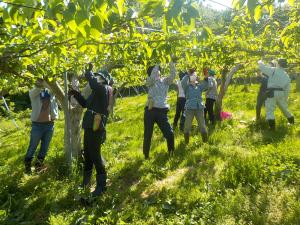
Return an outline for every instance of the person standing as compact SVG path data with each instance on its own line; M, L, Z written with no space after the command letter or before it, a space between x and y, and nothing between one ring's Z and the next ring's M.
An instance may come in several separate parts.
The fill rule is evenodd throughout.
M182 86L185 92L186 100L185 108L186 108L185 114L186 114L185 122L184 127L184 133L185 143L188 144L189 142L190 133L192 126L193 118L196 117L201 134L203 142L207 142L208 140L208 135L205 123L204 114L204 109L205 107L202 100L202 92L206 90L207 90L207 82L205 81L200 83L199 84L197 80L198 80L195 69L191 69L188 76L187 74L182 80Z
M85 77L87 80L91 89L90 95L85 99L81 93L74 90L70 90L69 93L70 96L74 96L75 98L83 108L87 108L84 115L83 119L82 126L84 130L84 170L83 177L82 186L85 187L89 186L94 165L96 169L96 188L92 193L92 197L96 197L101 195L106 189L106 185L107 175L103 160L101 156L101 144L105 143L106 135L106 125L108 114L108 104L109 98L108 81L103 73L93 73L92 70L93 67L90 63L89 68L85 73Z
M146 85L148 88L148 96L146 106L144 112L144 131L143 152L145 159L149 159L149 154L154 124L156 123L162 132L167 141L169 155L172 155L174 151L174 135L173 130L169 122L167 114L169 110L169 106L167 103L167 96L170 84L172 84L176 74L175 64L172 61L170 64L170 76L162 78L160 76L160 69L159 65L149 67L147 71L148 77L146 81Z
M182 87L181 82L182 78L188 73L184 72L180 72L179 75L180 81L179 79L176 83L177 87L177 96L176 109L176 113L174 119L173 125L173 129L174 131L177 127L178 120L180 119L180 131L182 131L184 130L185 114L185 100L186 102L184 91Z
M217 100L218 91L217 90L217 82L214 76L216 75L215 71L210 69L209 68L207 76L205 77L205 81L206 79L208 85L208 89L206 92L206 100L204 112L205 120L208 121L207 119L207 115L208 113L209 120L212 125L216 124L215 123L214 108L215 101Z
M266 118L269 124L270 129L273 130L275 129L275 117L274 112L277 105L282 112L285 116L290 124L294 124L294 116L289 112L288 107L288 102L287 102L290 89L290 83L291 81L288 75L284 69L287 67L287 60L282 58L278 60L278 67L271 67L267 66L260 60L258 64L260 71L268 76L267 90L267 94L266 92L267 98L265 103L266 109Z
M41 79L37 79L36 83L34 88L29 91L29 94L32 108L31 117L32 126L31 124L30 142L26 153L24 161L25 165L25 173L29 174L32 172L31 167L32 162L37 148L41 141L40 148L35 165L36 171L40 171L43 167L44 160L47 154L54 130L54 122L58 117L58 106L54 95L46 88L45 89L46 83Z

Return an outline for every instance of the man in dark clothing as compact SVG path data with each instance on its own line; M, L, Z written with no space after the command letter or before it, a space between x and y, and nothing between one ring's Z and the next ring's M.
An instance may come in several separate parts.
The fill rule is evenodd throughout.
M85 76L89 83L90 87L92 91L88 98L86 99L78 92L72 89L69 93L69 95L73 95L82 107L87 108L83 119L82 126L84 130L84 162L83 187L87 187L89 185L91 178L93 166L95 166L97 175L96 176L96 189L92 192L92 196L96 197L102 194L106 189L106 182L107 176L104 164L101 155L100 150L101 144L103 144L106 138L106 130L105 128L107 120L108 112L108 82L105 77L102 73L91 73L92 67L91 64L89 68L86 72Z
M169 86L173 81L176 74L175 66L171 61L170 66L170 76L162 78L160 76L160 68L158 65L154 66L148 68L148 77L146 81L146 84L148 88L148 97L145 109L144 116L144 133L143 152L146 159L148 159L149 155L151 140L153 132L154 123L156 123L159 127L167 141L168 151L170 155L174 153L174 134L171 126L168 120L167 114L169 110L169 106L167 103L167 97Z
M185 102L186 100L184 91L182 87L181 82L182 78L188 73L186 72L180 72L179 75L180 80L178 80L176 84L178 89L176 107L176 113L174 119L173 126L173 130L175 130L177 126L178 121L180 118L180 129L182 132L184 128L185 116Z

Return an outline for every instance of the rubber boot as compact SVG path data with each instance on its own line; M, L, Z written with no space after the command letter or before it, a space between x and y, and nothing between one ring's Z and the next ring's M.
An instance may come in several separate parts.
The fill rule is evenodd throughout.
M106 183L107 175L105 174L97 174L96 177L96 184L97 182L95 190L92 193L92 197L97 197L101 195L102 193L106 191Z
M92 170L85 170L83 173L83 179L81 187L84 188L88 187L90 184L92 174Z
M37 159L37 161L35 163L35 170L36 172L40 172L41 171L43 167L43 163L44 159Z
M31 168L31 161L24 160L26 161L24 161L25 169L25 174L31 174L32 173Z
M291 124L292 124L296 123L294 121L294 116L288 118L288 122Z
M168 152L170 156L174 154L174 136L171 137L167 139Z
M206 143L208 142L208 134L206 133L201 133L202 139L203 142Z
M270 130L275 130L275 120L268 120Z
M189 133L185 133L184 136L186 146L188 143L189 145L189 135L190 137Z

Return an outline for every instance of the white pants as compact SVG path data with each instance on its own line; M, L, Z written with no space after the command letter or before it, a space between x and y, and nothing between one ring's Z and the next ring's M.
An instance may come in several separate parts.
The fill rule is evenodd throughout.
M272 98L267 98L266 102L265 100L266 114L266 119L269 120L274 120L275 118L274 112L277 105L284 115L284 116L288 118L292 117L292 115L288 110L288 102L287 104L288 95L286 92L282 91L274 91L274 97Z

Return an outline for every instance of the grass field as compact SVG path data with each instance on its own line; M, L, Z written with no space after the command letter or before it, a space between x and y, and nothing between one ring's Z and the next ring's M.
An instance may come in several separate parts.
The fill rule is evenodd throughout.
M145 161L142 154L143 130L143 111L146 95L120 99L117 104L116 114L119 119L107 125L108 137L102 150L108 172L108 191L90 206L84 206L78 201L79 197L87 194L78 189L81 179L81 166L75 166L72 177L66 177L63 150L63 131L64 123L62 118L56 122L55 133L46 162L48 168L46 172L29 176L23 173L23 158L28 146L30 129L29 110L17 115L20 129L15 129L11 121L1 117L0 129L0 224L127 224L262 224L295 225L300 224L300 125L300 98L293 85L289 106L296 119L296 126L288 126L286 120L278 110L276 111L277 131L268 131L266 123L256 124L254 120L257 85L251 85L248 92L242 92L243 86L231 86L224 103L224 110L233 113L233 119L218 124L214 129L209 128L210 138L208 144L203 144L199 133L195 128L189 145L185 147L183 135L176 131L176 147L175 156L169 159L166 148L166 143L157 127L154 132L149 161ZM169 102L171 106L169 117L171 122L174 116L176 92L170 92Z

